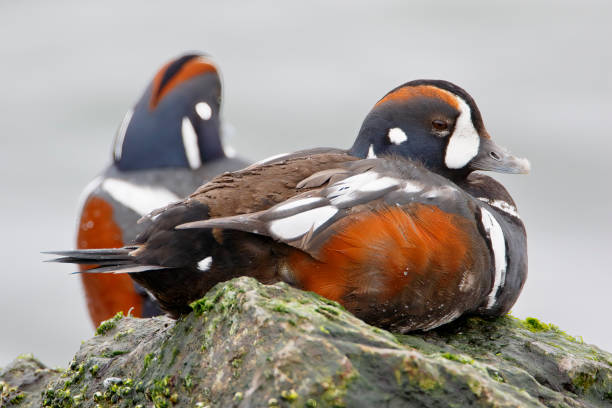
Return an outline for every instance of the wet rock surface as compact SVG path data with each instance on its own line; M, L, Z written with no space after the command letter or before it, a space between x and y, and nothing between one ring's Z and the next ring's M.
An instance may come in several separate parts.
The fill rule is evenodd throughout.
M534 319L520 320L510 317L487 320L475 317L463 319L433 331L408 335L396 335L368 325L348 313L337 304L312 293L300 291L283 284L265 286L250 278L241 278L218 285L193 306L194 312L176 322L167 318L140 319L118 316L102 324L94 337L83 343L67 370L49 370L32 357L19 358L0 372L1 406L90 407L151 407L456 407L479 406L504 407L612 407L612 355Z

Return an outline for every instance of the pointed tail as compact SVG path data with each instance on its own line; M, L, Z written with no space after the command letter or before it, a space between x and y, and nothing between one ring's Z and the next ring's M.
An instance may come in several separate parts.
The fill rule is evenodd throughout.
M138 263L137 258L130 254L139 247L135 246L112 249L89 249L62 251L51 251L43 252L44 254L59 255L59 258L50 259L45 262L69 263L83 265L98 265L97 267L73 273L130 273L143 272L153 270L168 269L167 267L156 265L145 265Z

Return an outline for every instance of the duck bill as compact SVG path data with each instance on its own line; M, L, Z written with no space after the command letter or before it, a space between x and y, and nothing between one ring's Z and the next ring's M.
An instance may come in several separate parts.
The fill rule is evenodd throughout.
M478 153L468 165L471 170L481 170L515 174L527 174L530 170L530 164L527 159L514 156L506 149L497 145L490 139L481 139Z

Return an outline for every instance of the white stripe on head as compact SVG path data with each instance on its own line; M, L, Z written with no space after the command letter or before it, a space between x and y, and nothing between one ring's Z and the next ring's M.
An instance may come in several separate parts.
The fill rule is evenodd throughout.
M456 121L454 130L449 138L445 158L445 165L450 169L460 169L467 165L469 161L477 155L480 142L480 137L474 126L471 116L471 110L468 104L460 97L453 95L458 102L460 114Z
M278 239L286 241L296 239L312 230L316 230L334 216L339 210L333 206L324 206L300 213L284 218L272 221L269 227L270 232Z
M112 178L102 181L102 189L108 193L112 198L126 207L131 209L141 216L148 214L154 210L165 206L173 202L179 201L181 198L165 188L148 186L138 185L123 180Z
M198 102L195 106L195 108L196 112L201 119L205 120L209 120L212 116L212 109L208 103L204 102Z
M183 143L187 159L189 164L192 169L196 169L201 167L200 151L199 147L197 134L189 118L183 116L182 122L181 131Z
M115 161L119 161L122 156L123 145L128 126L134 113L133 109L129 109L126 113L121 123L116 136L113 150L114 152L114 157Z
M493 253L495 272L492 291L488 295L487 308L494 306L497 299L496 295L500 288L504 285L507 265L506 258L506 244L503 231L500 225L494 217L488 210L481 208L481 222L483 227L487 233Z
M389 129L387 136L390 142L396 145L398 145L406 141L407 137L403 130L400 128L397 127Z

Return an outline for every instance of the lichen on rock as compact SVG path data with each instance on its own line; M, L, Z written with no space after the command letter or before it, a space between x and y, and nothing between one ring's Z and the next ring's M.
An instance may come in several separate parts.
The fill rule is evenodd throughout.
M199 407L458 407L473 406L518 407L585 407L612 406L612 355L571 337L553 326L531 319L523 321L509 316L491 320L474 317L465 318L430 332L407 335L396 335L364 323L335 303L313 293L300 291L282 283L267 286L249 278L239 278L216 286L202 299L192 304L193 313L177 321L166 318L141 319L119 316L103 332L84 342L67 370L42 380L38 394L11 379L2 371L0 379L14 389L8 396L23 392L19 406L81 407L169 407L176 406Z

